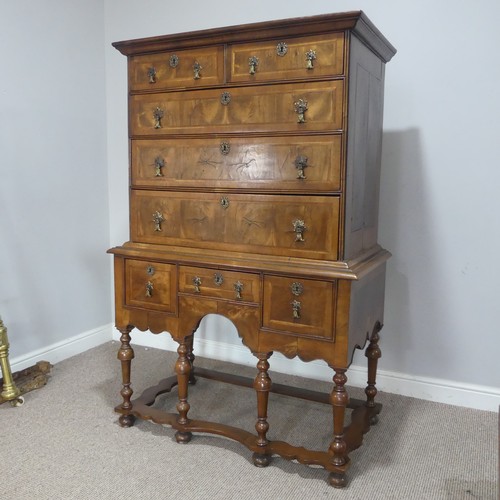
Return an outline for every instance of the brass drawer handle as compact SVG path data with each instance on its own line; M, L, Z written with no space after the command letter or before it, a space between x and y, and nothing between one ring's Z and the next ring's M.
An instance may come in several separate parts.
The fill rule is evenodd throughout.
M153 218L152 220L154 223L155 224L154 231L162 231L161 225L165 220L165 219L162 213L158 211L157 210L154 214L153 212Z
M251 56L249 59L248 64L249 62L249 73L250 75L254 75L256 72L257 66L259 65L259 61L258 57L254 56Z
M161 170L165 165L165 161L163 157L159 156L157 156L154 161L155 173L155 177L159 177L163 176L163 174Z
M242 295L241 294L243 290L244 286L245 285L238 280L233 286L236 293L236 299L240 300L242 299Z
M291 302L292 308L293 319L300 319L301 306L301 302L296 300L294 300Z
M297 170L297 179L306 179L306 177L304 173L304 169L308 166L308 156L298 155L295 160L295 166Z
M156 71L155 67L149 67L147 71L147 74L149 79L149 83L152 84L156 83Z
M296 234L295 242L304 242L305 240L303 235L305 231L307 228L304 221L299 219L293 221L293 229Z
M164 115L164 110L159 107L156 107L153 111L153 117L155 121L154 126L155 129L163 128L162 127L161 121Z
M196 276L192 279L195 290L195 293L201 293L200 287L202 282L201 278L197 276Z
M315 61L317 57L316 55L316 51L312 50L307 51L305 55L306 57L306 69L314 69L314 59Z
M306 122L305 117L305 112L307 111L308 107L308 102L304 99L300 99L294 103L294 108L297 115L297 123L304 123Z
M146 288L146 292L145 296L148 297L148 298L153 296L153 283L150 281L148 281L145 286Z
M202 69L202 67L198 61L196 61L193 66L194 77L194 80L200 79L201 77L200 73Z

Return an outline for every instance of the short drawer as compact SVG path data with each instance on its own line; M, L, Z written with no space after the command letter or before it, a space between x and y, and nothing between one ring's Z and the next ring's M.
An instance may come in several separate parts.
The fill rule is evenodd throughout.
M333 329L335 313L336 283L310 280L290 277L265 276L263 291L264 295L263 308L263 327L275 331L292 333L306 336L333 339Z
M125 300L127 306L136 307L165 312L175 313L177 308L176 290L177 278L177 271L175 265L127 259L125 263L125 287L126 289Z
M131 190L131 237L136 242L184 246L296 257L336 260L338 253L340 200L338 196L298 196L170 192L139 190Z
M179 292L199 295L209 297L250 302L259 302L260 298L260 276L257 274L195 267L181 266L179 270Z
M183 92L132 95L129 102L130 114L130 132L132 136L208 133L215 134L250 132L275 132L340 131L343 125L343 79L323 82L284 84L254 87L234 87L223 89L195 90Z
M228 49L230 70L229 75L229 82L250 82L280 80L335 76L344 74L344 33L335 33L326 35L275 40L256 43L247 43L230 45Z
M129 91L155 91L178 88L219 85L223 83L224 75L224 52L222 46L175 51L133 56L129 57Z
M237 137L193 139L174 139L132 140L131 145L132 185L136 187L203 188L209 185L216 188L271 190L331 192L340 190L340 180L342 135L328 135L326 136L299 136L267 138L245 138Z

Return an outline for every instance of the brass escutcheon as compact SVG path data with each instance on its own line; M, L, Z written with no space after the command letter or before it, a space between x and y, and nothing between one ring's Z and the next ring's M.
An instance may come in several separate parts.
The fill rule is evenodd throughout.
M291 286L291 290L294 295L297 296L301 295L304 289L302 283L298 282L293 282Z
M230 103L231 99L231 94L228 92L223 92L221 95L220 101L223 105L227 105Z
M284 42L279 42L276 47L276 52L278 56L282 57L286 55L288 50L288 47L286 43Z
M169 59L169 63L170 67L175 68L178 66L179 60L178 56L176 54L172 54Z
M229 199L225 196L220 199L220 205L223 207L221 208L227 209L229 206Z
M220 273L215 273L214 276L214 282L216 286L220 286L223 284L224 280L223 275Z

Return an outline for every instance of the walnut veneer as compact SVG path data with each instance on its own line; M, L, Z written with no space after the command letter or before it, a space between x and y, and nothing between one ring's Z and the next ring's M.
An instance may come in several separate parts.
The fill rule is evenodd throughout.
M384 68L396 51L361 12L353 12L276 21L113 43L128 59L130 164L130 241L111 249L115 265L116 326L122 334L118 357L122 365L122 402L117 408L122 426L132 426L135 416L175 427L177 442L188 443L194 431L209 432L235 439L253 451L254 464L265 467L273 454L326 468L332 486L344 486L350 451L356 449L381 408L374 400L379 335L383 319L385 264L390 254L376 243L382 125ZM188 384L196 383L192 337L203 317L210 313L221 314L233 322L242 341L257 358L257 372L254 381L196 368L196 375L254 388L257 400L255 433L218 423L189 418ZM331 404L333 412L332 440L322 452L267 439L269 391ZM133 328L168 333L179 343L175 374L132 401L131 362L134 356L130 334ZM334 370L332 393L328 395L271 384L269 369L273 351L304 360L324 360ZM367 401L354 402L350 425L344 423L349 398L345 386L353 352L367 344L368 372ZM178 394L176 411L168 412L152 406L158 394L170 391L176 385Z

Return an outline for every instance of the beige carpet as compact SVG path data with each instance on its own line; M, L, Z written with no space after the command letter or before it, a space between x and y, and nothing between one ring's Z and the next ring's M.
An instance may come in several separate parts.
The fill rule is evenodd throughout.
M498 415L492 412L478 411L381 393L377 399L384 404L379 423L366 436L362 447L351 454L353 464L349 472L347 489L337 490L326 485L327 471L276 458L268 468L258 469L251 463L251 453L239 443L211 435L196 435L188 445L177 445L172 429L140 420L130 429L119 428L113 406L119 402L120 368L115 356L119 343L111 342L55 365L48 386L26 395L24 406L13 408L8 404L0 405L0 498L5 500L140 499L222 499L295 500L324 499L439 499L497 499L498 443ZM307 403L282 396L271 395L269 414L269 439L284 439L293 443L326 449L330 440L332 412L327 405ZM255 419L255 396L251 390L200 379L190 393L191 417L230 423L253 430ZM135 346L136 358L133 364L133 384L136 394L172 372L175 354ZM275 374L271 373L272 380L330 392L329 384ZM197 358L197 365L254 376L255 370ZM166 394L158 403L173 407L175 401ZM362 390L350 390L352 397L362 397Z

